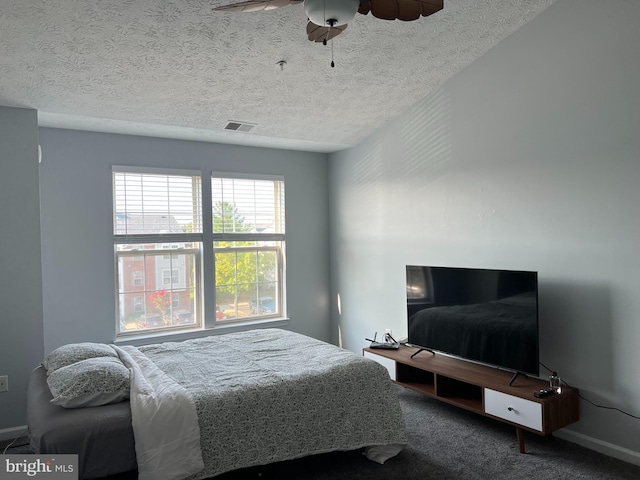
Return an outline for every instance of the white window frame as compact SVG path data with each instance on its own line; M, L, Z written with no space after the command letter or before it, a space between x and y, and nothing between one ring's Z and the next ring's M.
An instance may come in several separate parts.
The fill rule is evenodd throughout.
M193 206L199 210L200 222L202 224L202 173L198 171L179 169L164 169L118 166L112 166L112 178L114 183L112 188L114 229L114 261L116 285L116 339L123 339L134 336L173 333L180 330L199 328L205 324L202 314L202 256L203 232L189 232L131 233L116 233L116 215L122 213L117 211L115 194L116 190L115 178L117 174L139 174L181 176L191 177L199 181L192 195ZM194 325L182 326L163 326L159 328L146 328L129 331L122 331L120 308L124 303L120 301L120 294L126 295L130 293L142 293L143 297L152 292L147 292L146 285L144 292L120 292L120 283L122 272L118 272L120 257L137 258L141 257L146 264L146 257L151 255L160 258L168 254L180 254L193 256L195 272L195 298L193 312L194 318L198 319ZM119 250L120 245L140 246L140 250ZM170 284L156 286L155 292L159 287L173 292L174 282ZM195 244L197 248L181 248L180 246L189 243ZM169 316L173 316L173 294ZM157 248L144 248L155 244Z
M213 233L212 179L224 178L231 179L264 180L281 182L280 192L283 197L279 199L282 209L274 207L281 218L276 219L284 226L284 176L235 174L226 172L198 171L179 169L164 169L141 167L113 166L113 173L129 173L179 175L188 175L200 178L200 190L193 195L194 204L201 209L202 232L163 233L153 234L116 234L114 229L114 255L116 286L116 339L134 338L141 335L146 337L166 335L184 330L205 330L220 326L240 327L244 324L253 325L257 322L278 322L286 319L285 242L285 233L244 232L240 233ZM164 244L152 250L119 251L121 255L128 255L130 259L145 260L148 254L160 256L178 254L194 255L196 284L195 289L195 298L191 301L197 323L186 326L156 329L151 328L129 332L121 332L119 325L119 278L118 263L119 257L118 246L123 244L134 245ZM216 294L215 265L215 252L221 250L242 252L247 251L275 251L277 266L274 281L277 285L276 299L277 307L275 313L268 315L253 315L230 319L218 317ZM251 246L231 246L220 249L214 246L219 241L231 242L242 241L258 242ZM127 292L142 295L143 304L147 292L145 286L145 291ZM194 243L198 248L182 248L187 243ZM176 297L172 296L172 308L176 308ZM263 245L262 242L280 242L273 245ZM170 287L174 285L173 281L171 285L160 285L160 287ZM114 197L114 215L116 214ZM115 197L115 183L113 193Z
M273 222L281 225L277 229L282 231L275 233L249 232L236 233L232 232L212 233L212 240L214 257L216 252L222 252L229 253L234 252L275 251L277 264L276 271L276 291L274 300L276 308L274 314L259 314L242 317L227 318L216 321L220 324L224 323L231 324L260 320L286 317L285 259L286 235L284 198L285 194L285 181L283 176L267 175L235 174L226 172L211 172L212 184L211 188L213 193L215 179L269 181L281 183L278 194L284 197L280 198L276 195L275 202L280 201L281 208L274 208L276 217ZM243 242L241 241L255 242L257 245L247 246L235 246L215 247L216 242ZM276 245L263 246L258 244L262 242L276 242ZM214 266L214 289L215 285L215 264ZM236 312L237 310L237 298L236 300Z

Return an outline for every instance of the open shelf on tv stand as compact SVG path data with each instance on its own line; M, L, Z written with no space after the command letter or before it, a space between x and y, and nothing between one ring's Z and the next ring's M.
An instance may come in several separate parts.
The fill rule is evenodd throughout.
M563 386L561 394L554 394L541 398L534 397L535 392L549 387L547 381L522 375L516 377L513 373L443 355L426 352L412 356L417 350L413 347L402 346L396 350L363 349L364 356L373 359L387 368L392 379L399 384L433 398L512 425L516 428L516 435L520 452L525 453L524 438L524 431L528 431L541 435L550 435L555 431L577 421L579 417L579 407L578 390Z

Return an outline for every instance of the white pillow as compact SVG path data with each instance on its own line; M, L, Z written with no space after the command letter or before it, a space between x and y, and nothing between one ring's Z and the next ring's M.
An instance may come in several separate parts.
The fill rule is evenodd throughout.
M129 398L130 375L128 370L118 358L106 357L98 357L84 360L62 367L54 371L48 376L47 381L53 397L51 403L67 408L87 407L104 405L110 403L116 403Z
M48 375L58 369L86 359L100 357L113 357L117 358L117 354L113 348L106 344L86 342L64 345L56 349L49 354L42 363Z

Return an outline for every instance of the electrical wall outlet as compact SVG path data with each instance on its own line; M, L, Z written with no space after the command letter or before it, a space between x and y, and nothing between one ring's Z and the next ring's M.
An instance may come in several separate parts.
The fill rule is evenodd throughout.
M4 376L0 376L0 392L5 392L9 390L8 383L8 376L6 375L2 375Z
M390 328L386 328L385 331L384 341L387 342L391 343L394 342L393 336L392 335L392 331Z

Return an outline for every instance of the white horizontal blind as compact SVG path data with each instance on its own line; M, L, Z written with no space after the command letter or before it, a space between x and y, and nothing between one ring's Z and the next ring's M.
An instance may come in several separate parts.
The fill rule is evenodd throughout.
M133 172L113 170L114 209L114 234L127 236L169 234L202 233L201 180L199 175Z
M283 239L285 231L284 210L284 181L275 179L257 179L213 177L212 182L212 192L213 224L214 236L220 238L235 238L262 235L277 239Z
M113 167L112 173L113 189L113 214L114 246L116 266L116 326L117 337L187 329L202 328L201 272L203 231L202 224L202 198L201 173L187 170L168 170L121 167Z

